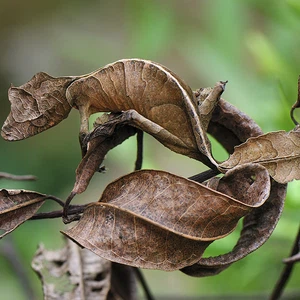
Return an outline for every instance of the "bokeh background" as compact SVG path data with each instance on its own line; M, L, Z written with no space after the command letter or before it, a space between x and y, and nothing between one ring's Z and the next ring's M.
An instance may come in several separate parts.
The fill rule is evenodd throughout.
M219 80L230 80L223 97L253 118L265 132L293 128L288 111L297 98L297 80L300 73L300 2L296 0L243 0L186 1L174 0L140 1L128 0L69 1L1 0L0 17L0 122L4 121L10 110L6 92L11 83L17 86L27 82L36 72L43 71L55 76L84 74L122 58L141 58L153 60L166 66L183 78L194 89L212 85ZM299 182L292 182L289 186L284 213L273 235L263 247L217 276L205 278L191 278L179 272L143 271L153 293L159 300L164 296L190 297L199 298L207 295L213 297L237 295L242 299L248 295L266 295L270 293L276 282L283 267L282 259L287 257L298 229L300 205ZM0 171L18 174L35 174L39 179L35 182L16 182L1 180L1 187L27 189L55 195L65 200L73 185L76 167L80 160L80 151L78 141L79 117L75 109L67 119L54 128L27 140L11 143L0 140ZM64 226L60 219L27 222L8 237L0 241L0 299L42 299L41 285L35 273L31 270L30 263L39 243L43 243L47 248L56 249L64 245L60 231ZM96 174L86 192L75 198L74 203L86 203L98 200L105 186L114 179L133 170L136 151L136 138L132 138L110 152L105 161L105 165L108 170L105 174ZM144 168L162 169L183 176L190 176L206 169L199 163L171 152L147 135L145 143ZM205 255L216 255L229 251L238 237L238 231L220 241L212 244ZM300 294L300 267L298 264L287 286L286 295ZM16 272L24 269L28 281L27 287L33 291L31 296L22 286L22 277ZM226 153L213 141L214 153L218 159L226 159ZM47 204L46 209L59 209L53 204ZM13 266L9 257L15 257L16 266Z

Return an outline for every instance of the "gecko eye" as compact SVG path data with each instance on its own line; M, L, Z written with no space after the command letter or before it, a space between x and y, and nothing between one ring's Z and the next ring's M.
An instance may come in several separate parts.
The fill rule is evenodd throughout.
M40 115L40 117L33 120L31 120L31 124L37 127L41 127L45 126L48 122L48 121L47 117L42 115L41 117Z

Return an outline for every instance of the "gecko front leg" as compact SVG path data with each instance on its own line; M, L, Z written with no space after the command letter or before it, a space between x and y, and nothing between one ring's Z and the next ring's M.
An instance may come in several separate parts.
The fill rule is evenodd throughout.
M87 144L84 142L85 138L89 133L89 118L90 116L89 107L85 105L80 105L82 106L78 106L78 108L80 116L80 124L79 139L82 155L83 158L86 153L87 151Z
M87 105L78 105L74 106L79 110L80 119L80 123L79 140L82 154L82 158L84 157L87 152L87 145L84 141L89 132L89 119L90 115L89 108ZM71 217L68 215L69 211L70 204L76 193L72 192L71 193L66 200L66 201L63 208L63 222L66 224L76 220L79 220L80 216L79 215L71 216Z

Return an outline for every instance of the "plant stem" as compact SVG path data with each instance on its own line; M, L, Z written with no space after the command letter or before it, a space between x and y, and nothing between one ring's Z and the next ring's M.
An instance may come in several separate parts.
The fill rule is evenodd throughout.
M146 299L149 300L154 300L154 298L151 293L151 292L143 275L142 271L138 268L134 267L133 269L137 277L140 282L145 293Z
M203 172L192 176L187 179L193 180L199 183L201 183L219 174L220 172L219 170L215 169L210 169L208 170Z
M141 130L137 130L137 156L135 164L135 171L140 170L142 168L143 154L143 131Z
M37 180L37 177L36 177L32 175L16 175L4 172L0 172L0 179L6 179L20 181L32 181Z
M292 271L295 261L294 262L286 264L279 278L271 295L269 299L271 300L275 300L279 299L282 294L288 280L292 272ZM299 247L300 239L300 226L298 232L298 233L294 242L292 250L290 256L291 257L295 255L300 251Z
M30 220L48 219L53 218L59 218L65 215L63 210L57 210L59 211L54 211L50 212L40 213L36 214L29 219ZM68 215L74 215L83 213L83 212L87 205L76 205L72 206L69 206L68 211Z

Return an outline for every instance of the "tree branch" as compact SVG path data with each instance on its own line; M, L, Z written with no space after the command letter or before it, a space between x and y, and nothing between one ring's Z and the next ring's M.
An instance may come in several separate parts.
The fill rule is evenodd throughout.
M36 214L29 219L30 220L48 219L53 218L59 218L64 216L64 211L62 210L58 210L56 211L41 213ZM82 213L88 204L84 205L78 205L70 206L68 209L68 215L78 215ZM72 221L74 220L75 222L75 219L72 219Z
M4 172L0 172L0 179L6 179L20 181L32 181L37 180L37 177L32 175L16 175Z
M216 169L210 169L208 170L203 172L192 176L187 178L194 181L201 183L221 173L220 172L220 171Z
M270 300L275 300L279 299L282 294L288 280L292 272L293 266L296 261L292 261L291 263L286 264L279 278L271 295ZM299 253L300 249L299 250L300 236L300 226L298 232L298 233L294 242L290 257L292 257Z

